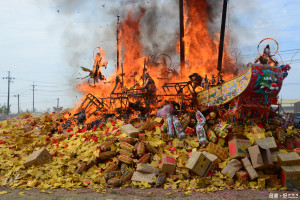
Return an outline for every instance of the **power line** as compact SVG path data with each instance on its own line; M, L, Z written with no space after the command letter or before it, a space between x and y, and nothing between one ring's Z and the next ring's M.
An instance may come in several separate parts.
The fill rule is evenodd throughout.
M77 83L79 82L73 82L69 83L59 84L52 82L38 81L33 81L39 83L44 83L51 84L54 86L52 87L59 86L68 85L72 85ZM18 80L31 82L34 80L23 79L18 79Z
M30 91L31 93L31 89L28 90L21 93L19 94L21 95L25 95L29 94Z
M39 87L50 88L57 88L57 86L47 86L39 85ZM72 85L68 86L63 86L63 88L67 87L65 88L71 88L76 86L74 85L70 86ZM60 85L60 87L61 87L61 86Z
M278 52L283 52L296 51L300 50L300 49L292 49L290 50L286 50L280 51Z
M289 49L287 50L279 51L280 54L283 55L288 54L290 54L295 53L291 51L299 51L300 49ZM259 55L256 53L252 53L254 54L249 54L241 55L241 57L248 57L255 56ZM288 52L290 53L285 53L284 52ZM284 53L285 54L281 54L282 53Z
M72 89L63 89L59 90L38 90L36 91L49 92L58 92L65 91L69 91ZM74 87L74 89L75 89L75 88Z
M15 91L16 92L20 91L30 86L28 85L24 87Z

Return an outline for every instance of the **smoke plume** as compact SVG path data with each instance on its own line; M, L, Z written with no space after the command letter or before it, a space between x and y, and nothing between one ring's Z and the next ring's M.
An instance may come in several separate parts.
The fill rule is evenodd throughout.
M134 17L140 16L140 8L145 9L145 13L140 22L141 28L141 33L140 41L143 46L143 56L158 55L163 53L168 54L176 65L179 65L179 56L176 50L177 42L179 38L179 14L178 1L170 0L155 1L145 0L141 1L131 0L93 0L89 1L75 0L50 0L54 8L57 9L57 20L65 25L65 29L61 41L65 53L64 57L69 65L77 68L82 65L91 68L93 61L93 50L100 45L106 52L106 56L109 62L107 71L103 71L106 76L113 71L116 61L116 30L117 14L121 15L121 21L125 18L128 12L132 12ZM208 5L207 16L207 26L209 32L214 39L218 40L218 34L220 30L222 9L222 1L218 0L206 0ZM229 41L230 47L235 48L238 44L237 36L236 32L231 31ZM238 21L238 17L231 15L231 25L236 28L241 27ZM198 0L201 2L205 2L205 0ZM190 25L188 20L186 25Z

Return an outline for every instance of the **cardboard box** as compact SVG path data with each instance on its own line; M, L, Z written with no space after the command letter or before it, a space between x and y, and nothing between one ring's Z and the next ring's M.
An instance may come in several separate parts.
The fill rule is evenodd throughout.
M145 181L149 183L154 183L156 175L155 173L147 173L136 171L135 171L132 176L131 181L136 181L140 182Z
M213 144L215 143L210 142L206 148L206 151L213 154L217 156L223 161L227 159L228 155L228 150L224 148L219 145Z
M46 161L51 159L51 155L50 154L47 150L46 148L42 148L42 149L36 151L31 154L27 159L24 164L25 167L29 167L33 165L43 165Z
M248 148L248 149L250 156L252 164L255 169L261 169L267 167L268 167L273 164L272 160L272 156L270 151L268 148L262 147L260 145L257 145L253 146Z
M299 190L300 188L300 166L282 166L281 169L282 169L281 174L281 181L282 185L286 187L288 189L295 189Z
M232 160L228 162L226 166L225 166L221 172L222 174L227 175L231 178L233 178L237 171L239 171L242 167L243 166L241 162L240 161L236 159L232 159Z
M240 158L247 157L248 155L248 149L251 145L251 144L250 140L244 139L240 139L236 137L233 137L229 142L228 144L229 148L230 157L233 158Z
M137 164L137 166L136 170L141 172L148 173L155 173L157 175L159 174L160 170L157 168L148 164L140 163L141 164Z
M277 161L278 165L283 166L289 166L296 165L300 165L300 156L295 152L291 152L289 153L281 153L277 155Z
M161 171L168 173L172 173L174 172L176 167L175 158L172 156L164 154L162 157L161 164Z
M126 133L129 137L136 138L138 137L139 131L139 130L134 127L134 126L130 124L125 124L127 125L123 125L121 128L121 133Z
M259 145L263 147L268 148L271 150L276 150L277 148L277 147L274 137L269 137L265 138L260 138L255 140L255 144Z
M208 172L214 164L216 164L218 157L214 155L204 151L202 152L193 151L186 165L186 168L190 169L193 172L202 177L206 176Z
M247 156L246 158L244 158L241 160L245 169L247 172L249 176L250 180L252 180L256 178L258 178L258 174L257 173L251 164Z

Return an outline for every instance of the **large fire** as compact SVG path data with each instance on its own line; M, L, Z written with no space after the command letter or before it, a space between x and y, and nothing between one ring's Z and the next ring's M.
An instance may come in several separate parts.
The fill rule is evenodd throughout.
M206 1L202 0L190 0L185 2L185 25L186 23L184 40L185 44L185 52L187 65L186 68L189 73L193 73L195 72L202 76L209 75L213 72L217 73L218 49L219 41L213 39L212 35L208 32L207 23L209 14L209 5ZM237 68L233 61L230 57L226 48L227 43L225 43L222 72L224 73L224 78L228 80L234 76L237 72Z
M190 0L185 2L185 34L184 39L185 45L186 67L186 74L180 74L180 76L176 73L170 73L170 70L164 65L145 65L146 57L143 57L143 45L141 42L141 36L140 23L147 10L141 7L138 11L130 11L121 23L120 37L121 47L121 63L123 63L123 67L119 67L117 71L109 76L106 80L102 79L93 85L85 82L77 85L77 88L84 93L82 101L86 98L87 94L91 93L98 98L103 98L114 97L115 93L121 93L134 87L139 88L143 86L143 80L142 76L147 72L156 84L156 94L163 94L164 92L162 88L163 84L169 82L187 81L188 77L193 73L197 73L204 78L206 75L211 76L214 71L216 75L218 48L218 41L214 40L207 27L207 22L209 14L209 4L204 0ZM237 71L237 67L229 56L228 52L225 47L222 71L225 79L229 79L233 77ZM110 101L103 100L111 104L105 109L110 112L122 105L120 100L113 100L113 105ZM100 49L95 62L105 55ZM96 117L89 117L86 122L90 122L96 119ZM79 104L73 113L77 113L80 108ZM116 87L116 82L117 78L119 82L118 87ZM101 73L100 68L97 73Z

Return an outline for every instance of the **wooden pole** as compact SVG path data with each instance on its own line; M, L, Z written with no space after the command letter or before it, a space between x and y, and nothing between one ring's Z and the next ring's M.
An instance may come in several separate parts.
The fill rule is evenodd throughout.
M118 14L117 17L117 28L116 32L117 46L117 72L119 68L119 63L120 61L119 62L120 58L119 60L120 54L120 48L119 39L120 25L119 20L120 16Z
M228 0L224 0L223 3L222 19L220 35L219 51L218 58L218 64L217 69L219 72L219 73L221 72L222 64L223 52L224 42L225 28L226 20L227 4Z
M185 56L184 39L184 23L183 6L184 0L179 0L179 14L180 30L180 69L181 77L185 72Z

